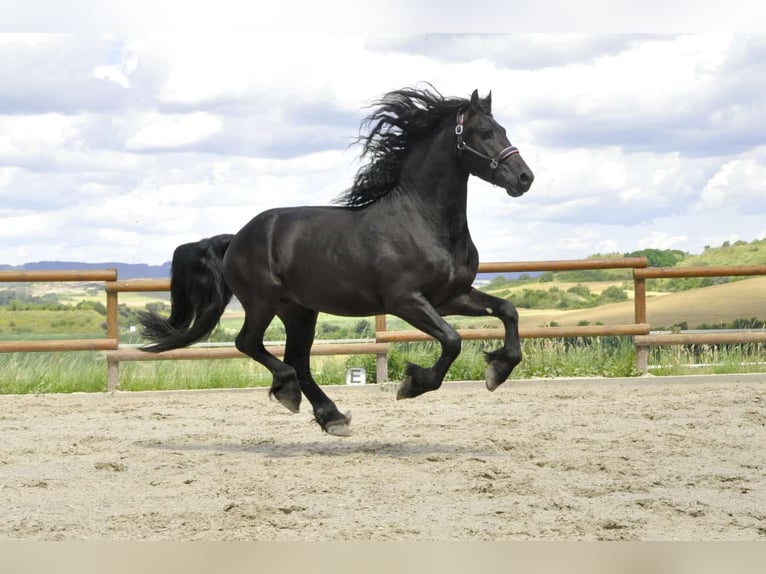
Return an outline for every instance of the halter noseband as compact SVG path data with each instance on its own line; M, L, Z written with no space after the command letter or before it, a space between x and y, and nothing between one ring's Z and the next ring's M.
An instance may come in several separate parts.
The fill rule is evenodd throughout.
M464 127L463 129L464 116L464 112L458 112L457 117L457 124L455 128L455 133L457 137L457 149L460 151L467 151L481 158L489 161L490 168L494 170L498 167L500 163L512 156L520 153L517 147L510 145L504 149L493 158L486 155L468 145L463 139Z

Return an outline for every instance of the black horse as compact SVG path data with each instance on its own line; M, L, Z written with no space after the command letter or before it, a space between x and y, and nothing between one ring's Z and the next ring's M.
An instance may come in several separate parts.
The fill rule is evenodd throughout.
M318 312L349 316L395 315L441 342L442 353L434 365L427 368L409 363L396 398L411 398L438 388L461 349L461 336L443 319L443 315L496 316L505 325L505 345L487 355L486 386L491 391L504 382L521 359L517 311L511 303L472 288L480 259L469 233L466 211L468 176L473 175L504 188L511 197L522 196L531 186L534 176L491 113L491 95L481 99L475 90L470 99L442 97L436 90L407 88L388 93L375 104L375 111L361 123L368 133L359 137L367 163L360 168L349 191L335 201L341 205L271 209L256 216L235 235L222 235L177 247L173 257L171 277L171 315L166 319L154 313L143 313L144 336L154 342L143 350L157 352L189 345L211 334L233 293L242 304L246 314L242 330L235 339L237 348L270 370L273 376L270 394L291 411L298 412L302 392L312 404L316 421L328 433L347 436L349 421L315 382L310 372L310 356ZM263 343L264 332L276 315L286 328L286 347L283 361L268 352Z

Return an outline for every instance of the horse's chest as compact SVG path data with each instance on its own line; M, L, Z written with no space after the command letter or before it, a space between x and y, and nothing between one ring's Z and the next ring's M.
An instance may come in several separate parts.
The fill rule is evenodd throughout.
M453 267L449 280L447 284L451 289L453 291L464 291L470 288L475 278L476 273L474 269L471 269L466 266L460 266L458 267Z
M451 260L440 268L432 277L431 286L431 295L430 299L437 304L450 299L455 296L466 292L471 288L476 274L476 267L468 262L461 260L457 261Z

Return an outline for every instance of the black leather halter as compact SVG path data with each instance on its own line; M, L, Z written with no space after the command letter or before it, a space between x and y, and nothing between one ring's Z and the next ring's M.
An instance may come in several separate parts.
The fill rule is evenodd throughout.
M520 153L517 147L510 145L504 149L493 158L484 154L468 145L463 139L464 127L463 129L464 116L464 112L458 112L457 117L457 124L455 128L455 133L457 137L457 149L460 151L467 151L481 158L489 161L490 168L494 170L498 167L500 163L512 156Z

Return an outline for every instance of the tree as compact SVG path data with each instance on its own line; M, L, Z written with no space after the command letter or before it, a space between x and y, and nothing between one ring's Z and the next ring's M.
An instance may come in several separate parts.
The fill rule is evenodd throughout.
M486 288L490 290L496 290L505 287L509 284L509 280L503 275L497 275L487 284Z
M618 287L613 285L602 291L599 297L599 301L602 303L608 303L613 302L624 301L628 299L627 294L623 290Z
M672 267L684 259L688 254L679 250L664 249L664 250L649 248L624 254L627 257L635 257L644 256L647 258L649 267Z

